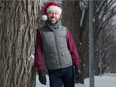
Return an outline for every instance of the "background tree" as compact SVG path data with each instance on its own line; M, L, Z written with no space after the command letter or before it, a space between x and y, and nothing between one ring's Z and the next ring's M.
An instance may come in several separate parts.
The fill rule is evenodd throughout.
M116 1L114 0L98 0L100 1L95 0L94 3L94 20L93 18L94 26L94 32L95 38L94 36L95 48L95 74L99 74L100 68L101 66L102 70L100 71L104 72L107 66L109 65L111 57L111 54L109 54L110 51L112 46L108 43L109 39L107 38L113 39L114 35L113 33L114 29L112 29L111 25L110 25L109 24L110 20L115 16L116 12L116 4L115 6ZM89 73L89 66L88 49L88 9L88 0L63 0L63 5L62 3L63 9L63 18L62 20L63 24L69 27L72 33L76 43L82 62L83 78L84 78L88 77ZM113 36L107 34L109 34L108 31L112 31ZM102 62L100 58L100 57L101 54L103 56ZM100 61L101 61L101 64L103 65L100 65ZM108 24L109 26L111 27L107 27ZM100 47L100 49L97 48ZM100 66L100 67L98 66L99 64ZM98 52L99 50L99 54ZM113 46L113 43L112 44ZM103 50L100 50L101 49Z
M82 61L81 65L82 72L84 72L82 76L84 76L80 79L83 84L83 78L87 77L88 75L88 70L86 69L90 68L88 66L88 50L87 52L88 48L88 16L87 18L88 14L88 10L86 10L86 7L81 7L81 10L80 8L80 4L79 0L63 0L62 6L63 10L63 12L62 21L63 25L67 26L70 30L72 34L77 47L77 49L79 53L80 57ZM87 6L85 2L84 4L82 1L83 6Z
M114 0L103 0L101 1L96 1L94 2L95 6L94 4L95 8L94 7L95 11L95 29L94 27L95 31L94 30L95 34L94 32L95 36L95 51L96 49L95 54L96 54L95 57L95 70L96 72L94 73L98 74L101 73L99 74L103 74L108 66L109 66L111 58L112 57L110 53L111 49L114 44L113 40L114 34L113 36L114 29L114 25L111 24L113 23L112 19L116 14L116 3L115 5L116 1Z

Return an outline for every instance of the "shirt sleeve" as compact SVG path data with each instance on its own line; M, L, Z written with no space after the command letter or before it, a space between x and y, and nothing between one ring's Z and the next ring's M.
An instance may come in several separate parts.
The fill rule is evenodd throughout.
M79 66L80 66L81 61L78 54L75 43L74 42L73 38L69 30L70 29L67 29L66 38L68 46L68 48L70 52L72 57L73 65L78 67Z
M36 36L36 40L35 53L35 58L34 63L35 67L39 70L43 70L44 69L43 56L43 51L42 38L40 33L38 29Z

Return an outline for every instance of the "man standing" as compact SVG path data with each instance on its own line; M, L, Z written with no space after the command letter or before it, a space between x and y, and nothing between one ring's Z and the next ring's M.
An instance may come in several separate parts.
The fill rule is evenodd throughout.
M74 66L75 68L75 76L78 76L79 74L79 68L81 60L80 59L77 52L76 47L71 34L69 30L64 26L61 25L60 20L61 15L62 11L62 9L54 2L50 2L45 5L44 12L43 20L46 21L46 22L45 26L38 30L37 31L36 39L35 56L35 65L38 71L39 76L39 80L42 84L46 84L46 78L44 72L44 63L45 61L45 65L48 70L48 72L50 83L50 87L62 87L63 84L64 86L65 87L74 87ZM78 77L77 78L78 80Z

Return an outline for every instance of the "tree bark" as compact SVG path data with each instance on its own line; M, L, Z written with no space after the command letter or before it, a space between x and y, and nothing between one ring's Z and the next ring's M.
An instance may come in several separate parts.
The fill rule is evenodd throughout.
M34 50L35 34L35 30L37 27L36 21L38 13L38 3L37 1L25 0L8 0L4 1L0 1L0 65L0 87L35 87L35 69L33 66Z

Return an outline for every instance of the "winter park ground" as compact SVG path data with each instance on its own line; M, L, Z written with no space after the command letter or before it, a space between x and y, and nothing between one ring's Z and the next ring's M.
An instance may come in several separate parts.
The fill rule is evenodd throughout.
M95 82L95 87L116 87L116 72L115 74L113 73L107 73L101 76L95 76L94 79L95 77L95 81L94 84ZM38 78L38 74L36 77L36 87L49 87L49 78L47 75L47 85L43 85L39 82ZM85 78L87 79L84 79L84 84L75 84L75 87L89 87L89 78Z

